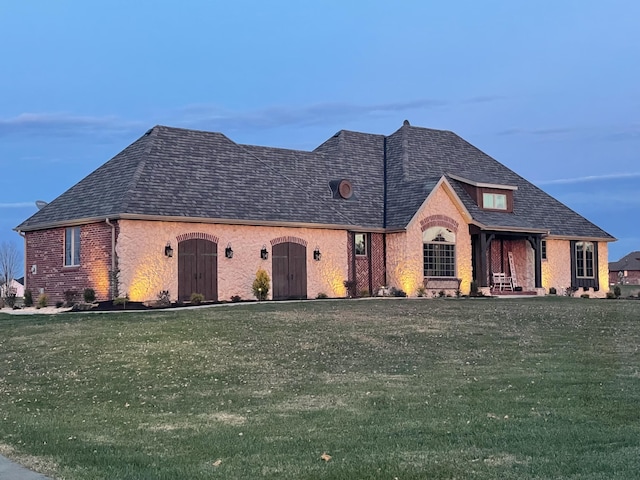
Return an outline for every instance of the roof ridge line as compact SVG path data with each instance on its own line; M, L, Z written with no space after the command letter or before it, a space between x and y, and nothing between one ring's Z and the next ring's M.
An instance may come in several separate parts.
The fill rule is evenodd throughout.
M141 158L136 169L129 182L129 185L123 198L121 209L123 213L127 210L129 202L131 199L132 194L135 189L146 164L148 156L153 146L156 136L156 132L152 131L158 126L156 126L144 135L149 137L148 144L144 149L140 156Z

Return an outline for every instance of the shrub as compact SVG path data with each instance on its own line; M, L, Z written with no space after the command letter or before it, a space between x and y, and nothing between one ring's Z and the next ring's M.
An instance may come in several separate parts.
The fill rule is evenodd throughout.
M24 295L24 302L23 302L25 307L29 307L33 306L33 299L32 292L29 290L25 290Z
M369 291L368 289L364 289L360 291L359 296L362 297L369 297L370 295Z
M4 301L8 307L12 308L15 306L16 300L16 294L14 293L10 293L5 296Z
M438 293L438 297L442 298L446 296L446 292L444 290L440 290Z
M83 296L85 303L92 303L96 300L95 290L91 288L85 288L83 294Z
M170 294L168 290L163 290L158 293L157 298L158 298L158 302L157 302L159 306L170 306L171 304Z
M241 301L241 296L237 295L233 295L230 297L231 301L231 302L236 303Z
M254 296L260 301L267 299L269 290L270 282L270 278L267 272L263 269L259 268L256 273L256 277L252 284L252 288Z
M613 292L616 298L619 298L621 295L621 289L619 285L615 285L614 288Z
M65 303L61 301L57 301L55 304L56 308L61 308L64 304Z
M609 291L609 292L606 293L606 298L609 299L615 299L617 298L614 292Z
M123 309L127 308L126 307L126 303L130 300L128 294L123 297L117 297L112 300L113 305L123 305Z
M346 288L347 292L347 296L352 298L356 296L356 292L357 282L354 280L346 280L342 283Z
M564 296L569 297L573 297L573 294L577 291L577 287L567 287L564 292Z
M44 293L43 293L41 294L40 294L37 300L37 308L43 308L47 306L48 302L48 295Z
M456 298L460 298L462 295L462 293L460 289L456 289L455 292L455 296Z
M416 291L417 298L418 297L424 297L426 293L426 288L423 286L419 286Z
M195 292L191 294L190 299L191 304L196 305L200 305L204 300L204 296L203 294Z
M397 289L394 287L392 287L390 292L391 296L398 297L405 297L408 295L401 289Z
M76 303L76 299L79 293L74 290L67 290L63 292L65 300L65 302L64 302L66 306L72 306Z
M589 294L588 293L584 293L580 295L580 298L586 298L586 299L590 298Z
M555 287L550 287L549 290L549 294L552 295L556 295L557 293L557 291Z
M316 297L316 299L327 299L328 297L326 293L320 292Z

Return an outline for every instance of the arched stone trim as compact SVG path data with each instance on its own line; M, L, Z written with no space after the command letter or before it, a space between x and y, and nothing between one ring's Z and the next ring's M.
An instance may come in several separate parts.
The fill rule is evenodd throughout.
M291 236L286 236L282 237L279 237L271 240L271 242L270 242L272 246L282 243L287 243L287 242L299 244L305 247L307 247L307 242L304 240L300 238Z
M458 226L460 224L453 219L445 215L432 215L421 220L420 225L423 232L429 228L435 226L439 226L444 227L457 234Z
M187 240L194 239L204 239L212 242L218 244L219 240L217 236L206 233L200 232L190 232L192 233L181 234L176 237L177 241L180 242Z

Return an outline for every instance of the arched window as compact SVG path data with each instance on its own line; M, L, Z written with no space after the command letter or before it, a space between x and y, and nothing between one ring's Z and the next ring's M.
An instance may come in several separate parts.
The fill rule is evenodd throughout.
M423 232L423 245L424 277L455 277L455 233L444 227L430 227Z

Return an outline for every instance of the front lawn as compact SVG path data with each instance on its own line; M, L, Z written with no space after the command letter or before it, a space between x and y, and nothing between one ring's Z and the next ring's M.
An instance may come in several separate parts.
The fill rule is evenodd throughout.
M527 299L382 299L250 304L164 312L14 316L0 314L0 453L54 477L69 479L249 479L253 478L320 479L444 479L639 478L640 446L640 301L557 298Z

